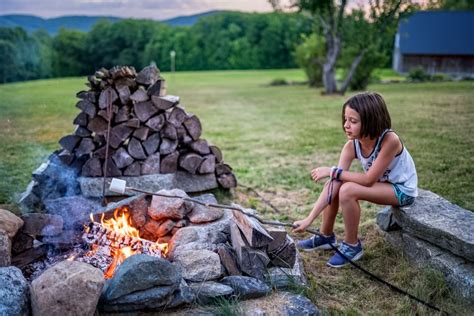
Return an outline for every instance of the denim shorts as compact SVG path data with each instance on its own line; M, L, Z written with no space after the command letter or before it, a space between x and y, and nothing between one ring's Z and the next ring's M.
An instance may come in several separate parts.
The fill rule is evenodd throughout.
M395 184L392 184L395 194L399 203L399 206L407 206L413 204L415 200L415 197L409 196L402 192L399 187Z

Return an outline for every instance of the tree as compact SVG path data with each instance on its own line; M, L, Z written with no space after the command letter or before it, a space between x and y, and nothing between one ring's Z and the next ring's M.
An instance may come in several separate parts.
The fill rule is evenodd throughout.
M54 57L52 66L53 70L53 75L57 77L85 75L92 71L87 65L88 65L85 45L86 33L74 30L68 30L61 28L57 36L53 40L52 44Z
M371 46L379 44L379 34L383 34L389 29L398 24L399 17L413 8L410 0L369 0L370 7L367 12L370 26L366 31L365 39L359 49L355 51L347 68L345 77L340 87L337 86L336 79L336 67L341 56L341 50L345 47L343 44L343 34L348 24L344 23L347 18L346 12L348 1L346 0L337 1L333 0L291 0L291 7L297 8L299 12L307 14L314 20L315 24L320 29L325 40L325 57L322 63L323 72L322 79L326 94L344 94L349 86L354 75L365 55L372 47ZM278 2L273 0L270 3Z

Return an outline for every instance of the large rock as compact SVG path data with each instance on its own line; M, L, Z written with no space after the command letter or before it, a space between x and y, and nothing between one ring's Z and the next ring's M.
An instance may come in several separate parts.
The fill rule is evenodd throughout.
M237 308L242 315L268 315L291 316L298 316L302 315L309 316L315 316L321 314L318 308L307 298L301 295L285 292L273 292L272 294L264 297L239 302Z
M8 235L5 231L0 229L0 267L4 267L12 265L11 264L11 253L12 243Z
M306 276L304 272L304 268L302 260L298 250L296 254L296 259L293 268L272 267L268 269L268 276L265 281L267 282L269 286L279 289L285 289L291 287L295 285L301 285L305 286L307 284L307 280Z
M181 198L175 198L171 198L160 196L153 196L151 204L148 210L148 215L153 219L159 221L163 219L172 219L179 220L183 218L193 208L194 204L191 202L183 200L182 198L190 198L183 190L177 189L171 190L161 190L156 193L168 196L177 196Z
M204 206L196 203L192 211L188 214L189 220L193 223L203 223L215 221L223 216L223 210L221 209L209 207Z
M173 301L173 292L178 288L178 284L174 285L153 287L148 289L133 292L110 301L101 301L100 305L100 309L106 312L123 312L149 310L161 310Z
M49 199L44 201L45 208L47 213L59 215L64 219L64 227L67 229L76 227L78 225L82 225L89 221L90 213L95 213L103 208L98 198L86 198L80 195L71 196L54 199Z
M423 190L419 190L419 195L411 206L397 208L393 207L393 213L397 221L404 230L421 239L428 241L457 255L474 262L474 212L469 211L451 203L443 198L429 191Z
M99 298L105 282L102 271L85 263L74 261L62 261L47 270L31 283L31 297L33 314L39 316L43 315L47 316L58 315L94 315Z
M194 293L197 298L197 301L201 304L207 304L212 302L217 299L228 298L234 291L230 286L222 284L212 281L206 281L208 282L195 283L189 284Z
M146 290L158 286L178 286L181 279L181 275L176 267L165 259L150 256L142 254L138 254L129 257L121 264L115 273L114 277L107 282L107 286L103 294L102 299L106 302L114 300L134 292Z
M24 277L20 269L13 267L0 268L0 315L17 316L25 316L29 315L29 305L30 291L28 282Z
M220 283L227 285L233 288L235 294L238 298L243 300L247 299L256 298L267 295L271 292L271 288L262 281L251 277L243 276L229 276L222 279Z
M180 189L188 193L201 192L217 188L218 185L214 174L195 175L182 171L178 171L174 173L161 174L159 173L132 177L116 177L126 181L128 187L138 188L150 192L156 192L163 189L171 190L175 188ZM103 179L99 177L79 177L78 180L82 194L87 197L102 197L102 193ZM106 196L115 196L120 194L107 190L109 189L111 178L108 178L106 182Z
M173 261L180 269L185 280L197 282L217 279L222 276L223 272L219 256L214 252L206 250L192 250L187 252L183 252L175 255Z
M32 213L22 215L24 225L21 232L34 236L50 236L59 235L63 230L63 226L64 224L62 216L52 214Z
M23 220L8 210L0 209L0 230L1 230L5 231L10 239L14 239L13 238L21 227L23 226Z
M470 303L474 303L474 263L467 260L461 257L456 256L449 252L411 235L401 231L394 231L385 234L387 240L392 244L402 249L411 261L422 267L429 266L442 272L445 276L448 285Z

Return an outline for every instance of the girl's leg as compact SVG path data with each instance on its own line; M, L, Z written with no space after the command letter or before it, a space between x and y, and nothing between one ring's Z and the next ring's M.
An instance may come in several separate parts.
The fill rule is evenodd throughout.
M320 231L323 235L328 236L332 234L333 233L335 220L338 212L339 206L339 199L337 194L333 199L330 206L329 204L324 210L322 214L322 222L320 227Z
M356 244L358 241L358 230L361 210L358 201L363 200L383 205L398 205L398 201L391 184L389 183L382 183L378 182L370 187L363 186L359 184L351 182L343 183L339 191L339 203L342 208L345 228L345 242L351 244Z

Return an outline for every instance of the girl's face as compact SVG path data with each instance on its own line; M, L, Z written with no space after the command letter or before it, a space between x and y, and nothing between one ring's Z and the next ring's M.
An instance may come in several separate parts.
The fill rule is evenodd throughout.
M344 112L344 129L347 136L349 140L360 139L361 124L360 114L348 106L346 106Z

